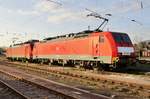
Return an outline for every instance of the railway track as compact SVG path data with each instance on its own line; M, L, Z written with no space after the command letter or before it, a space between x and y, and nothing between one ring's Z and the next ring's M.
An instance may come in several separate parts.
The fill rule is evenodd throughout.
M3 99L15 99L13 98L18 99L26 99L29 97L27 97L18 91L8 84L4 82L4 81L0 79L0 98Z
M30 74L26 74L11 68L12 69L4 67L3 69L1 66L0 75L1 75L0 77L9 84L13 86L15 88L21 92L25 95L29 97L29 99L62 99L113 99L109 97L99 94L91 93L85 90L80 89L69 86L52 81L36 76L34 76ZM14 79L15 77L15 80L11 80L9 79ZM2 76L4 77L1 77Z
M106 86L106 84L113 85L118 85L118 87L122 87L122 88L126 87L126 88L131 90L134 94L139 94L137 95L143 96L150 97L150 85L148 84L143 84L143 86L141 82L140 85L137 81L137 84L135 80L135 82L131 82L119 80L113 79L108 78L108 77L106 78L102 76L101 78L99 77L95 77L95 78L91 76L87 75L86 76L84 75L72 73L68 72L69 71L52 70L48 68L46 69L47 68L42 68L38 66L34 67L36 66L26 66L9 63L7 63L8 67L9 65L13 66L11 65L16 65L20 67L18 68L27 69L31 71L35 71L40 73L43 74L49 75L49 74L54 76L66 79L72 79L73 76L74 78L75 79L79 81L86 80L87 80L87 83L92 83L92 85L94 80L95 83L94 84L104 83Z
M1 72L0 75L0 83L2 83L6 86L12 90L17 94L21 96L21 98L19 99L72 99L71 97L63 95L59 93L57 93L45 87L39 85L35 83L27 81L27 80L20 78L22 77L11 75L13 74L6 74Z

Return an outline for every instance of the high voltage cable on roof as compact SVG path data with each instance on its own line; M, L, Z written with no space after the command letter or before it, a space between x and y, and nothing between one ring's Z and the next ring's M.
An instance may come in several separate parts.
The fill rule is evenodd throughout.
M104 21L102 23L96 30L99 30L99 28L103 26L102 31L104 27L106 26L107 23L108 23L108 19L103 17L97 13L98 13L87 8L85 10L89 11L89 12L91 12L91 14L89 14L87 16L94 16L95 18L103 19ZM140 22L134 19L132 19L128 17L125 17L123 16L124 18L128 19L130 21L134 22L135 23L139 24L139 25L144 25ZM115 16L109 13L108 14L105 14L106 16ZM120 17L122 17L121 15ZM103 25L104 25L104 26Z

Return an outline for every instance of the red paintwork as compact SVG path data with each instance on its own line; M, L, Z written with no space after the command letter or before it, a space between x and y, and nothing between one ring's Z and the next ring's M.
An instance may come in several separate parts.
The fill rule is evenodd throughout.
M84 38L68 39L64 40L50 41L42 43L35 43L35 45L33 51L33 56L44 55L83 55L100 56L116 56L116 51L115 46L111 46L115 44L115 43L109 32L103 32L101 33L97 32L95 33L91 33L90 36L88 36ZM100 42L99 44L99 37L100 35L104 35L105 39L105 42L101 44ZM96 51L97 49L97 53Z
M9 57L22 58L26 58L30 59L32 56L32 51L30 45L31 44L22 44L24 45L20 45L8 48L6 51L6 56Z

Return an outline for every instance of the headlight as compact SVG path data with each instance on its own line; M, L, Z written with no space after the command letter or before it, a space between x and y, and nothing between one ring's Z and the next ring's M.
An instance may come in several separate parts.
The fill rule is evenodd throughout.
M118 62L119 61L119 57L113 57L112 61L114 62Z

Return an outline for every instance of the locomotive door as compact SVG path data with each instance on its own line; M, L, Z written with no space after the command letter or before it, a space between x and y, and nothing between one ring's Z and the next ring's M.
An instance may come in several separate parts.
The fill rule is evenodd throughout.
M99 37L97 35L95 38L94 36L93 43L93 56L99 56L100 51L99 42Z

